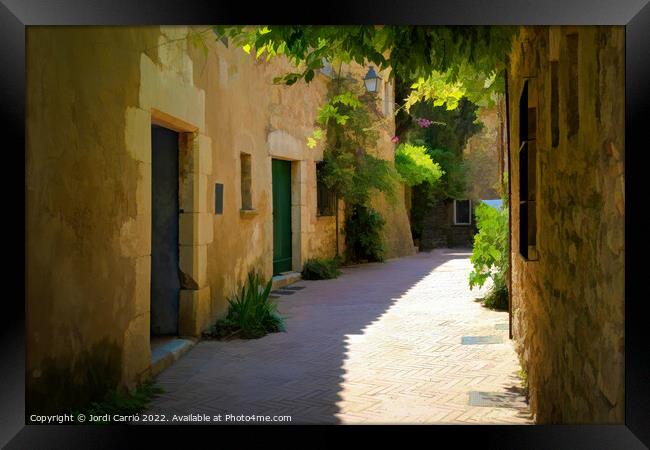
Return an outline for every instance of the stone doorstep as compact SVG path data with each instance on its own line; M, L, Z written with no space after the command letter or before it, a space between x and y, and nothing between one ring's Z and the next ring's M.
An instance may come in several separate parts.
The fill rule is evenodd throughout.
M151 371L152 377L154 377L170 366L191 348L196 344L197 340L186 338L175 338L171 337L167 339L163 338L157 338L151 345Z
M302 279L300 272L284 272L278 275L272 277L272 290L276 290L280 288L299 281Z

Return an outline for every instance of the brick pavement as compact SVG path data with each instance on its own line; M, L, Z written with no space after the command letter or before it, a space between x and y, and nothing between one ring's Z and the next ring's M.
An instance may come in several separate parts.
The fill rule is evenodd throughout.
M517 375L519 364L506 329L501 329L508 319L507 313L491 311L475 301L486 289L470 291L466 282L470 267L468 250L439 249L432 252L378 263L347 267L337 280L301 281L296 284L306 288L278 299L279 310L287 317L287 332L270 334L258 340L202 341L171 367L158 376L157 381L167 391L151 404L149 413L181 414L292 415L292 423L388 423L525 424L531 422ZM470 392L485 392L498 397L499 403L488 406L470 406ZM502 336L502 342L494 344L461 345L463 336Z

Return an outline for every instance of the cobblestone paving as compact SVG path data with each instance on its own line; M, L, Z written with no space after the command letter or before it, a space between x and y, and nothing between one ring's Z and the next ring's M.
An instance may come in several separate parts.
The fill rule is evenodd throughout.
M491 311L476 301L487 289L469 291L467 277L471 267L467 250L439 249L432 252L380 263L347 267L337 280L301 281L295 285L306 288L277 299L281 313L287 317L287 332L271 334L257 340L202 341L158 377L158 383L167 391L153 402L148 412L174 414L291 415L293 423L386 423L525 424L531 422L517 373L519 366L512 342L508 340L507 313ZM502 343L463 345L463 336L502 336ZM477 397L489 402L476 402Z

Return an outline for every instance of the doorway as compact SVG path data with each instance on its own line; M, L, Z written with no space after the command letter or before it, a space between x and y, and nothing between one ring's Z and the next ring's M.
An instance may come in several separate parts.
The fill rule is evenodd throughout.
M292 267L292 238L291 215L291 161L272 159L272 184L273 206L273 275L290 271Z
M178 335L178 330L180 285L179 270L179 133L163 127L152 125L151 132L152 158L152 217L151 240L151 286L150 323L151 335Z

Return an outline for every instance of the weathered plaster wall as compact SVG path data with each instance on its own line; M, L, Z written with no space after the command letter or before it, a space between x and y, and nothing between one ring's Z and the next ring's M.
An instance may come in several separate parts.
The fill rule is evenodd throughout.
M624 27L525 27L514 43L509 71L510 151L512 198L512 299L514 335L523 364L528 374L531 407L540 423L622 423L624 419L624 33ZM537 237L538 261L525 261L519 253L519 162L517 157L519 121L518 110L519 98L525 77L534 77L537 85ZM559 112L559 144L552 146L551 113L550 60L558 60ZM571 56L566 35L576 33L578 37L577 54ZM568 122L580 118L577 132L570 137ZM577 71L573 77L569 67L571 60L577 63ZM576 111L571 111L571 96L577 96Z
M27 231L26 253L27 263L27 361L28 408L33 405L52 411L61 403L75 405L125 379L135 380L146 369L150 358L148 346L127 349L141 360L126 363L125 344L133 321L140 316L148 329L148 318L135 302L138 271L147 271L139 256L146 255L149 249L139 247L123 233L127 227L131 236L146 232L146 223L137 219L139 214L137 182L145 168L125 149L126 109L138 104L140 51L155 46L159 32L151 28L131 29L70 27L64 30L46 27L27 27L27 87L26 91L27 187L26 215Z
M318 107L324 102L328 78L320 73L310 85L274 86L271 79L290 67L282 61L263 62L209 38L207 55L184 40L186 27L108 28L82 27L38 27L27 30L27 259L28 263L27 330L27 379L31 406L51 409L61 404L82 403L112 385L131 387L150 374L149 328L151 229L151 157L150 126L153 121L181 132L179 190L181 211L179 236L182 289L180 296L180 335L196 335L226 310L227 300L252 268L269 278L272 273L272 234L271 157L292 160L292 227L294 234L294 270L301 270L302 261L310 257L332 257L335 253L335 218L316 216L316 161L322 158L322 148L307 149L306 138L312 132ZM413 249L404 203L388 204L378 197L378 207L387 220L386 235L390 257L412 253ZM252 211L241 211L240 152L252 155ZM393 160L392 130L386 129L376 152ZM215 182L224 184L224 214L215 215ZM344 234L340 234L340 251L344 251Z

